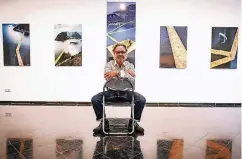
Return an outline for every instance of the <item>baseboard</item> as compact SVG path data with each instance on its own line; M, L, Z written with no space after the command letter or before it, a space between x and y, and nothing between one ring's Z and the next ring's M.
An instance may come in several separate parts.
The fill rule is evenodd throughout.
M0 101L0 106L92 106L91 102L71 102L53 101ZM146 103L146 107L241 107L241 103Z

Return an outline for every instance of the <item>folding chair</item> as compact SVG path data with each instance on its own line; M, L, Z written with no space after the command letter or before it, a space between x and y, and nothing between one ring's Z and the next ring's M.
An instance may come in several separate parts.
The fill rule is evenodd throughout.
M102 125L103 132L104 134L115 135L126 135L133 134L134 132L134 87L132 83L126 78L119 78L117 77L108 81L107 81L103 87L103 120L103 127ZM104 128L105 128L105 118L106 120L105 107L107 106L131 106L131 114L132 114L130 119L132 119L132 131L130 132L106 132ZM115 93L115 95L110 97L111 96L107 97L105 94L106 91L114 91ZM131 101L127 99L125 95L128 95L124 92L129 91L129 94L130 92L132 97Z

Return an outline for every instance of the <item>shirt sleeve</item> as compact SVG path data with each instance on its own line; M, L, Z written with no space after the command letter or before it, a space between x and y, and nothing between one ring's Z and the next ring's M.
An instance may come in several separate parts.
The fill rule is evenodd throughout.
M111 72L112 70L112 66L111 62L107 62L109 63L106 63L104 69L104 73Z
M130 70L134 72L135 74L135 69L133 64L131 63L129 63L129 66L125 72L125 78L128 78L133 84L135 80L135 77L131 76L128 72L128 70Z

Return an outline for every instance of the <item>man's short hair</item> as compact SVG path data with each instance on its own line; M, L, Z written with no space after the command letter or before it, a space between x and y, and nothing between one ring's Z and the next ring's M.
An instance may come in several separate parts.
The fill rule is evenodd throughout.
M116 43L113 48L113 53L118 46L123 46L127 52L127 48L125 44L121 43Z

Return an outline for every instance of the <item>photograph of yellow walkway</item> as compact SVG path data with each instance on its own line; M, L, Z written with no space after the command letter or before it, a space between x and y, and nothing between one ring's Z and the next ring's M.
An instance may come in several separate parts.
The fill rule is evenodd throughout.
M108 61L114 57L113 52L113 48L115 44L120 43L124 43L127 47L127 60L134 64L135 59L134 55L136 47L135 44L136 44L135 40L136 34L135 36L136 28L136 3L134 2L107 2L107 35L106 33L107 39L107 46L106 44L107 51L107 61Z
M2 24L2 27L3 53L4 66L22 66L20 67L26 66L30 66L31 62L30 55L30 29L29 24L18 24L9 23L5 24Z
M114 30L117 30L127 24L129 23L125 23L121 25L116 27L116 28L111 31L107 33L107 38L109 38L116 43L112 45L107 46L108 51L113 55L113 51L112 50L115 44L117 43L124 43L127 47L128 48L127 55L131 52L135 50L135 41L129 40L131 39L127 39L120 41L116 40L113 36L112 38L112 34L123 33L121 34L126 34L127 31L134 29L136 29L136 27L125 29L117 31Z
M239 30L237 29L233 43L233 44L230 51L226 51L220 50L211 49L211 53L216 55L220 55L227 56L221 59L219 59L215 61L211 62L210 67L210 68L214 68L223 64L233 61L235 59L238 47L238 34Z
M20 66L24 66L22 58L20 53L20 49L22 42L24 38L24 34L23 32L20 40L16 49L16 54L19 65Z
M175 62L176 68L186 68L187 64L187 51L182 42L174 27L171 26L167 26L167 30L171 46L173 54L173 55Z
M183 69L187 67L187 27L185 26L160 26L160 68L172 68Z

